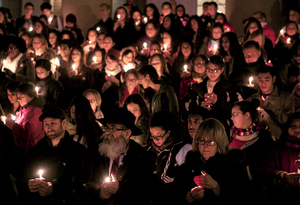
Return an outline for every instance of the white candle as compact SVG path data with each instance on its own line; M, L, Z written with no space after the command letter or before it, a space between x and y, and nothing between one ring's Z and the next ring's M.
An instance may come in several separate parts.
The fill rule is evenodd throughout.
M144 49L147 49L147 43L145 41L143 44Z
M102 28L98 27L96 29L99 33L101 29Z
M214 54L217 52L218 48L218 44L215 44L213 47Z
M60 63L58 58L55 58L55 64L56 66L60 66Z
M118 21L120 19L121 15L119 14L117 15Z
M288 37L286 42L287 44L291 44L291 38Z
M93 58L93 62L96 63L97 63L97 57L95 55Z
M2 120L5 125L6 123L6 116L2 116L1 119Z
M167 51L167 44L164 44L163 49L164 47L164 51Z
M254 87L254 84L252 84L253 79L252 75L249 79L249 82L248 87Z
M38 172L39 177L37 179L41 180L45 180L45 177L44 179L42 175L44 171L40 169Z
M90 44L93 42L89 41L87 42Z
M33 31L33 27L31 25L29 28L29 32L32 32Z
M184 71L187 72L188 66L185 64L183 67Z
M52 17L49 17L48 19L48 23L51 24L52 20Z
M36 86L35 89L35 90L38 95L39 89L40 88Z
M145 24L146 24L148 20L147 17L144 17L143 20Z

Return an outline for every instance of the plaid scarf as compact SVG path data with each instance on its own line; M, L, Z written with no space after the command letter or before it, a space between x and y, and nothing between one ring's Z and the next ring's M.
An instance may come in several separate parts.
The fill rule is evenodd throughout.
M241 129L237 128L234 126L233 127L233 131L236 135L241 136L247 136L252 134L257 131L261 130L268 129L268 128L258 123L258 121L254 121L249 127L245 129Z

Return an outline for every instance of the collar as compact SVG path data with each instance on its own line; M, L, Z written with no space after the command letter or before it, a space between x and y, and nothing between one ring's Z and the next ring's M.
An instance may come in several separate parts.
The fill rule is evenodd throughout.
M122 71L121 66L118 64L116 68L114 69L116 70L111 71L107 69L107 65L105 68L105 72L106 74L115 76Z

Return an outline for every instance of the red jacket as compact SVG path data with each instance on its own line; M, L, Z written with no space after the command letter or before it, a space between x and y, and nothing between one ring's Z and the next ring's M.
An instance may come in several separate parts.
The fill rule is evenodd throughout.
M276 35L274 31L269 25L265 25L263 28L263 34L267 36L272 42L273 43L273 47L274 49L276 39Z
M8 121L6 124L13 132L17 147L19 149L21 156L23 156L27 154L29 149L32 147L40 140L44 137L44 134L43 123L39 121L39 118L42 113L43 99L39 98L37 98L28 103L25 107L21 108L15 121Z

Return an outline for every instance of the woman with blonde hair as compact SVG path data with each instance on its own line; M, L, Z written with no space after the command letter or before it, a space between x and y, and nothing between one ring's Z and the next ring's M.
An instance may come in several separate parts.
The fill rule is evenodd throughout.
M48 48L48 43L44 35L42 34L35 34L32 39L32 47L28 49L29 56L30 56L32 60L33 57L35 62L36 61L40 59L44 59L49 60L53 59L56 56L51 48Z
M89 101L92 109L97 120L98 119L104 118L104 116L101 110L100 111L101 102L102 104L102 99L100 94L97 90L91 89L87 89L83 94L83 96L87 98Z
M225 129L221 122L213 118L208 118L201 123L198 128L192 144L192 150L187 153L184 166L183 164L181 171L178 174L178 180L175 184L179 185L176 195L186 202L189 203L214 204L218 203L220 192L220 188L224 179L224 163L225 155L229 152L230 148L229 143Z

